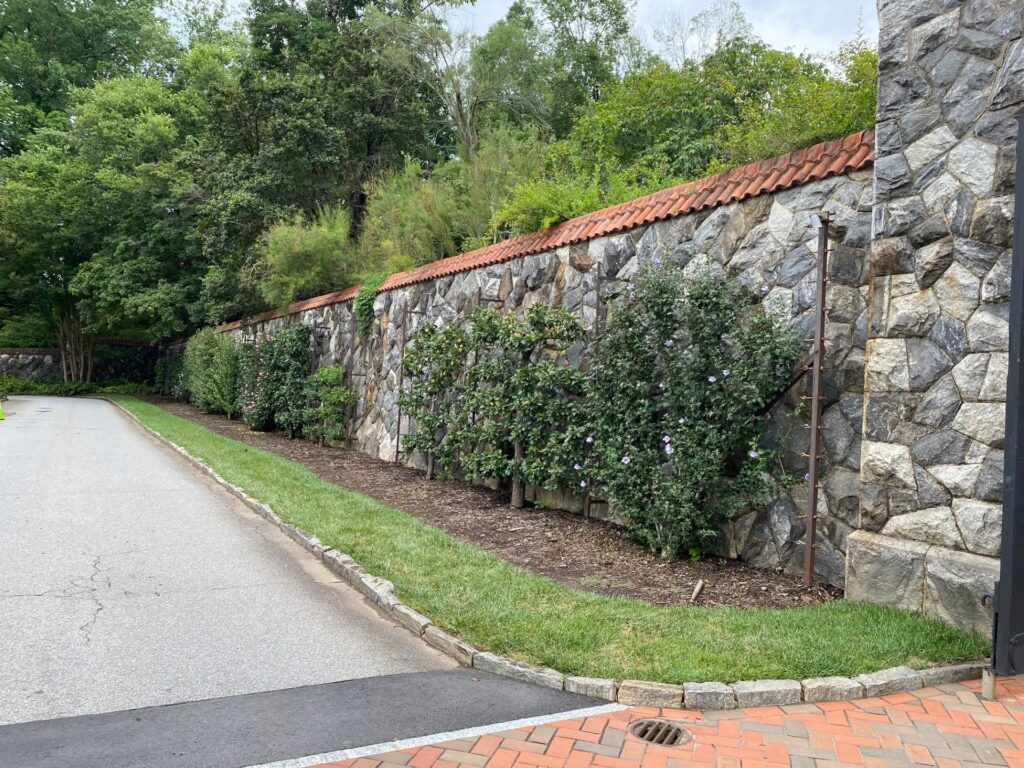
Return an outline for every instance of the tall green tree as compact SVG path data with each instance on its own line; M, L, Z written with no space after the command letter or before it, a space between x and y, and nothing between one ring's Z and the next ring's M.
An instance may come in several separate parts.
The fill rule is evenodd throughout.
M156 15L157 0L6 0L0 7L0 155L14 154L22 149L29 134L49 113L63 110L68 104L74 88L86 87L100 80L131 73L164 71L176 54L178 46L168 32L168 24Z
M67 116L31 136L24 151L0 163L0 226L9 244L4 253L4 268L12 278L5 289L22 306L45 312L53 323L71 380L90 380L92 336L132 326L158 337L181 332L189 326L188 307L195 297L200 271L192 177L178 163L179 152L199 128L199 112L190 94L173 91L164 81L142 76L109 79L74 94Z

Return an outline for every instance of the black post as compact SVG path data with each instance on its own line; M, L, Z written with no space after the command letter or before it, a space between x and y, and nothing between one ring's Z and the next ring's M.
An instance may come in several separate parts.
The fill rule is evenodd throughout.
M1000 577L995 597L994 648L993 667L997 675L1011 675L1024 672L1024 410L1020 406L1024 376L1024 359L1022 355L1022 335L1024 331L1024 111L1017 114L1018 124L1016 187L1009 326L1009 357L1004 464L1004 507L1003 511Z

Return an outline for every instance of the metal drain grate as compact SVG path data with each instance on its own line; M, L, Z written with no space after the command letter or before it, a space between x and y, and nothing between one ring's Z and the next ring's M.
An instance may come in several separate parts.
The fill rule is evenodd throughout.
M688 743L693 739L692 734L685 728L677 724L662 719L644 719L632 723L629 727L630 734L646 742L668 747Z

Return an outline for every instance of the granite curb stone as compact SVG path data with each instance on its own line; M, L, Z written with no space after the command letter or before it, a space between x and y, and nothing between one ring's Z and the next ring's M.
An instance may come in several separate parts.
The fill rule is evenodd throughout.
M731 685L736 696L737 706L741 708L798 704L802 699L802 687L800 682L795 680L758 680L754 681L739 681Z

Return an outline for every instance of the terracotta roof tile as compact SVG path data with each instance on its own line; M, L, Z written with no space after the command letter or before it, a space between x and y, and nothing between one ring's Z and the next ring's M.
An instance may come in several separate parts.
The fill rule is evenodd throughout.
M874 159L874 130L865 130L849 136L741 167L590 213L537 232L530 233L390 276L381 287L381 291L391 290L549 250L597 237L625 231L641 225L818 180L870 166ZM289 305L288 314L352 300L361 286L353 287ZM251 323L283 316L287 312L275 310L254 317L220 326L224 331Z

